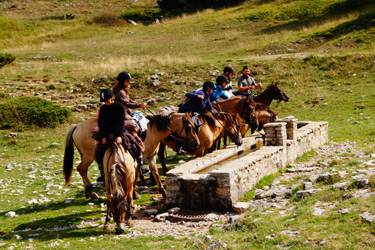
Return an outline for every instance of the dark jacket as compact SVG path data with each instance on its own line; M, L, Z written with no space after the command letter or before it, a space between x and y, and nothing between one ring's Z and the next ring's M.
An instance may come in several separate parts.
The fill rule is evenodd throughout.
M125 119L124 106L119 103L115 101L113 104L109 105L105 105L101 106L99 114L98 123L100 135L100 141L101 141L103 137L108 139L111 134L115 137L113 138L122 137L126 130L125 129Z
M200 113L206 110L213 111L215 111L214 110L210 101L210 97L206 92L202 90L200 90L196 91L190 92L186 94L186 97L190 99L180 106L179 112L196 112ZM204 99L203 100L199 98L198 99L198 95L203 95Z

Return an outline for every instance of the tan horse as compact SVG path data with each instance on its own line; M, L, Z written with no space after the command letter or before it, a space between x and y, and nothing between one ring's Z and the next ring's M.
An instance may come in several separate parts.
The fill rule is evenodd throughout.
M241 124L242 120L239 115L235 117L229 114L223 112L219 112L214 115L208 113L199 115L199 119L202 123L199 129L198 135L200 143L197 149L193 149L186 147L185 148L190 154L194 154L196 158L198 157L202 157L210 151L215 146L214 144L217 138L222 135L226 133L230 138L237 146L242 145L242 138L239 132L240 122ZM160 145L158 156L165 173L167 170L165 163L164 153L165 151L165 144L174 149L176 146L176 140L164 140Z
M189 114L172 114L170 115L164 115L148 116L150 123L148 123L148 129L146 133L146 137L144 142L145 146L145 151L143 154L143 160L149 162L149 166L157 183L158 191L165 196L166 192L162 185L156 164L156 156L160 142L174 132L180 135L181 138L187 138L185 143L190 145L190 147L197 147L199 144L199 140L197 135L195 132L195 126ZM92 191L92 185L87 175L88 168L94 160L94 154L96 146L96 142L92 137L92 129L98 126L97 119L89 119L78 124L71 125L67 132L65 139L65 148L63 168L66 186L70 184L72 175L74 152L74 145L76 146L81 156L81 163L76 167L81 176L85 187L85 192L86 198L90 197L94 199L98 198L98 195Z
M134 159L128 151L123 148L122 144L118 144L114 141L106 150L103 160L103 168L105 175L105 180L107 203L107 210L106 219L104 227L104 230L109 230L110 219L112 213L116 225L115 229L118 234L120 234L124 232L126 220L129 220L132 215L133 197L133 192L136 174L135 168L136 164Z

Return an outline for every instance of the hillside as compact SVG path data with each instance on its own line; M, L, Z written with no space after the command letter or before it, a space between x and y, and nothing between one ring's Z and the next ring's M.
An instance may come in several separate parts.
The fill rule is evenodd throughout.
M373 112L375 105L375 2L371 0L295 0L249 0L238 6L218 10L210 9L175 17L165 14L165 22L157 24L135 19L137 26L120 17L144 17L145 13L158 16L156 1L146 0L51 1L12 0L0 2L0 53L10 53L16 57L15 61L0 68L0 103L19 96L37 96L73 110L72 124L95 116L99 105L99 90L110 86L119 72L128 71L132 75L131 96L139 101L150 101L151 111L166 105L177 105L183 101L185 93L201 86L204 81L214 81L226 65L232 65L238 72L246 65L250 66L252 76L266 86L275 80L291 99L286 103L273 102L271 106L281 117L293 115L300 120L329 121L329 139L334 142L355 141L356 150L360 151L369 159L374 152L375 118ZM57 127L22 131L0 130L0 152L1 216L5 222L0 223L0 246L24 248L26 240L17 240L12 232L30 227L34 230L44 224L50 228L84 220L101 218L101 200L94 202L88 213L87 201L82 198L81 178L76 174L73 178L73 186L69 188L62 187L63 176L59 172L62 162L64 135L70 124L66 123ZM327 228L318 228L324 232L317 233L312 228L325 219L313 220L310 230L314 236L314 243L303 243L310 235L299 236L298 240L279 238L276 245L271 240L264 244L260 243L254 234L248 239L249 245L228 245L229 249L248 248L252 244L265 248L276 248L282 240L293 249L325 248L330 249L370 249L374 242L372 225L362 224L353 217L347 219L329 217L342 228L347 223L355 229L361 228L363 238L350 238L340 243L345 238L342 234L323 247L315 243L326 238ZM79 246L82 237L101 237L107 243L113 240L113 235L103 235L100 226L56 233L49 232L44 236L36 236L38 247L48 248L54 238L62 237L72 240L71 246ZM361 153L342 152L335 164L351 172L362 163L355 157ZM187 240L165 236L148 238L144 241L166 242L163 248L183 248ZM44 205L27 204L30 197L46 196L45 187L50 182L60 186ZM211 234L225 238L227 243L236 241L236 232L225 233L211 229ZM359 214L374 205L374 198L370 197L355 211ZM189 157L171 155L167 165L174 166L181 158L188 161ZM151 249L155 247L138 239L133 248ZM327 195L327 200L345 200L341 197L346 190ZM153 203L150 198L161 196L146 194L136 204ZM248 217L245 231L260 227ZM75 205L59 204L71 196L77 196ZM12 210L20 211L19 217L5 218L5 214ZM89 173L93 181L97 170L93 163ZM301 202L307 210L315 198ZM308 211L298 209L307 223ZM303 231L304 224L293 225ZM16 138L8 136L15 132L19 133ZM25 187L13 191L14 186ZM265 234L259 239L266 242ZM191 242L185 246L194 248ZM55 222L58 213L60 222ZM96 248L96 244L86 246Z

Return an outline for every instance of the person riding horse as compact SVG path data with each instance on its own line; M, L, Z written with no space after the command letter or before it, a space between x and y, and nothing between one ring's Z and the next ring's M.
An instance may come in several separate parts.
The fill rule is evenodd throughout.
M227 77L229 81L226 85L225 89L224 87L223 90L224 92L229 98L233 96L232 91L232 78L236 73L235 69L231 66L229 65L225 67L223 71L225 72L221 75L223 75Z
M234 96L235 95L248 96L252 96L253 93L252 92L253 89L260 89L262 85L262 84L260 81L257 85L254 79L255 78L253 78L249 76L250 72L250 70L248 66L244 66L242 72L242 76L238 78L237 82L238 86L238 91L233 91Z
M103 162L103 158L105 151L108 146L110 140L114 140L116 143L121 144L132 154L133 158L137 160L137 163L141 173L145 175L150 173L150 170L143 167L143 162L142 151L140 146L137 141L125 128L125 113L123 105L113 99L113 92L109 89L105 89L100 92L100 101L105 103L100 109L98 121L99 131L99 143L97 147L96 153L96 157L101 175L97 181L104 181Z
M203 85L203 89L187 93L185 96L189 99L179 107L178 112L181 113L193 112L201 113L205 111L208 111L215 112L214 108L213 108L210 100L210 96L213 92L214 90L214 86L213 82L209 81L206 81Z

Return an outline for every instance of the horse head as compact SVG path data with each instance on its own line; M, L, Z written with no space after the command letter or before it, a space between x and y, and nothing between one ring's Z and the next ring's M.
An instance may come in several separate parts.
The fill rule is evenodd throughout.
M282 90L277 86L277 82L272 82L272 86L271 84L269 88L272 88L274 92L274 98L272 98L280 101L282 101L287 102L289 99L288 95Z
M125 195L124 195L120 197L111 197L113 196L106 194L108 201L107 203L111 212L113 216L114 221L116 225L115 229L117 234L120 234L124 232L125 228L126 215L128 214L128 209L129 209L125 201Z
M225 121L225 132L232 141L238 146L242 145L242 137L240 131L240 121L237 119L242 119L238 114L234 115L226 114L228 113L219 112L215 115L216 119L223 121L224 123Z
M182 137L183 136L186 138L184 142L184 146L187 148L194 150L200 145L198 135L198 129L199 129L196 125L192 117L191 113L185 113L185 114L182 119L183 123L183 129L185 134L182 133Z

